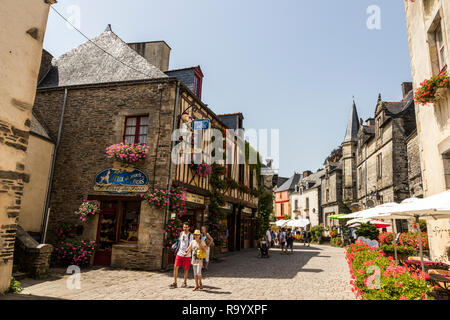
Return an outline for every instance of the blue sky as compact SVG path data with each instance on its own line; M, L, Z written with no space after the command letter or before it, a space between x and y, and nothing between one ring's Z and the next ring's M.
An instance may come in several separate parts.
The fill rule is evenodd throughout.
M94 0L59 0L54 7L68 18L74 13L68 10L74 4L80 8L80 30L91 38L104 31L107 24L112 24L112 30L127 42L164 40L172 47L170 69L200 65L205 75L202 99L217 113L243 112L245 128L280 129L280 176L290 176L295 171L314 170L321 168L324 160L343 140L354 94L359 114L364 120L373 115L379 92L385 101L397 101L401 99L401 83L411 79L403 0L225 0ZM50 12L44 47L56 57L86 41L75 30L71 30L54 12ZM365 12L371 4L381 8L381 30L369 30L365 24L370 15Z

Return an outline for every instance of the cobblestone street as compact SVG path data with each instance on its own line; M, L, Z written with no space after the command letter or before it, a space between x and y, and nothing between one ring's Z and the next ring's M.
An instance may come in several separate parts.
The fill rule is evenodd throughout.
M244 299L277 299L290 300L297 299L301 300L316 299L355 299L349 284L349 272L344 256L344 249L315 245L308 248L300 244L295 244L293 255L281 255L279 249L272 249L270 259L258 259L256 250L246 250L221 256L218 262L211 263L209 271L205 272L204 291L193 292L194 281L191 269L187 288L168 289L172 279L172 272L154 272L119 270L106 268L95 268L83 270L81 276L81 289L68 290L66 285L68 276L63 269L52 269L51 277L45 281L29 279L25 279L21 281L24 290L19 294L5 296L0 299L141 299L231 299L235 300ZM181 271L178 286L182 284Z

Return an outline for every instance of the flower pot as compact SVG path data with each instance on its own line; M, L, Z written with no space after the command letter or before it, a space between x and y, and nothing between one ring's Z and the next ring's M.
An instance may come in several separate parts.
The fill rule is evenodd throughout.
M436 89L434 96L434 98L436 102L440 102L446 99L447 98L448 88L444 87L440 87Z

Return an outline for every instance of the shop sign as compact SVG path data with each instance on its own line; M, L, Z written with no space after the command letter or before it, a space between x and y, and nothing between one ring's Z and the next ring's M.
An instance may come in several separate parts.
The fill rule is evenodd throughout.
M135 168L133 171L125 171L125 170L109 168L102 171L95 177L95 181L94 190L97 191L112 193L116 194L135 193L142 193L148 191L148 176L143 172Z
M210 120L208 119L198 119L193 121L193 130L205 130L209 129L210 124Z
M252 214L252 209L245 207L242 209L242 212L250 215Z
M204 204L204 197L199 195L187 192L186 195L186 200L189 202L199 204Z
M230 210L232 210L232 204L227 202L228 203L226 203L222 206L219 208Z

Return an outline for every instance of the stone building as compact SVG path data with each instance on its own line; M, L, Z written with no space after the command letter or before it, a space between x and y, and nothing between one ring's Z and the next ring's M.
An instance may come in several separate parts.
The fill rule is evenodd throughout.
M302 178L296 186L296 192L291 195L292 211L292 219L302 218L303 219L310 219L311 227L320 225L323 222L321 196L321 186L322 178L325 174L325 170L318 170L317 172L313 173L309 171L305 171L302 176Z
M181 218L197 228L206 222L211 193L210 179L196 175L187 163L175 163L171 157L175 144L171 140L173 129L188 129L181 115L186 114L189 119L207 119L211 128L228 129L219 117L199 99L200 90L195 93L189 88L191 80L168 76L166 71L169 58L164 44L150 43L161 50L147 51L148 41L142 45L125 43L108 27L105 31L93 39L53 60L51 68L39 85L34 110L39 119L43 119L51 137L59 137L55 150L54 176L50 191L48 234L49 241L56 241L56 230L61 222L80 223L74 212L84 199L100 201L101 213L93 217L84 224L82 234L84 239L97 241L98 248L92 263L96 265L110 265L118 267L151 270L159 269L169 263L171 258L162 248L166 215L163 209L153 209L138 196L150 188L166 189L175 186L187 188L187 214ZM226 204L222 209L227 217L222 223L228 228L228 237L224 244L224 250L236 250L253 245L253 232L257 215L257 198L249 194L236 189L225 191ZM116 163L106 157L105 148L121 141L132 143L146 143L150 149L147 159L135 166L134 171L146 182L138 188L130 188L108 182L109 177L124 172ZM229 177L248 187L256 184L256 176L248 164L239 167L234 161L228 173ZM203 142L209 133L201 131ZM233 153L237 154L237 143ZM107 184L97 180L102 178Z
M0 60L2 64L0 72L0 153L1 157L0 168L0 294L9 288L12 271L14 246L19 213L21 208L24 183L29 180L29 176L25 171L26 158L32 114L32 108L34 101L42 51L43 40L46 29L50 5L57 1L51 0L42 0L34 1L19 0L2 2L2 9L0 13L0 29L2 33L0 40Z
M410 54L410 62L414 89L416 90L424 80L447 70L450 62L449 46L450 42L450 2L441 0L418 0L414 1L405 1L405 11ZM450 188L450 90L446 90L440 99L433 104L425 105L416 105L417 131L417 137L420 157L423 182L423 192L425 197L440 193ZM431 258L443 261L449 261L450 236L448 230L450 230L450 219L429 220L428 223L430 251Z
M374 117L367 120L365 125L361 124L358 134L358 143L356 155L357 169L357 200L360 208L368 208L388 202L399 202L410 197L409 186L407 139L416 129L413 95L411 88L411 83L402 83L403 100L399 102L384 102L379 94ZM398 220L398 231L407 231L406 221Z
M329 228L330 226L339 225L339 221L330 219L329 216L337 214L349 213L350 210L343 201L343 186L342 163L342 158L335 158L325 160L325 173L322 177L321 186L322 220L323 226ZM335 163L331 160L337 161Z

